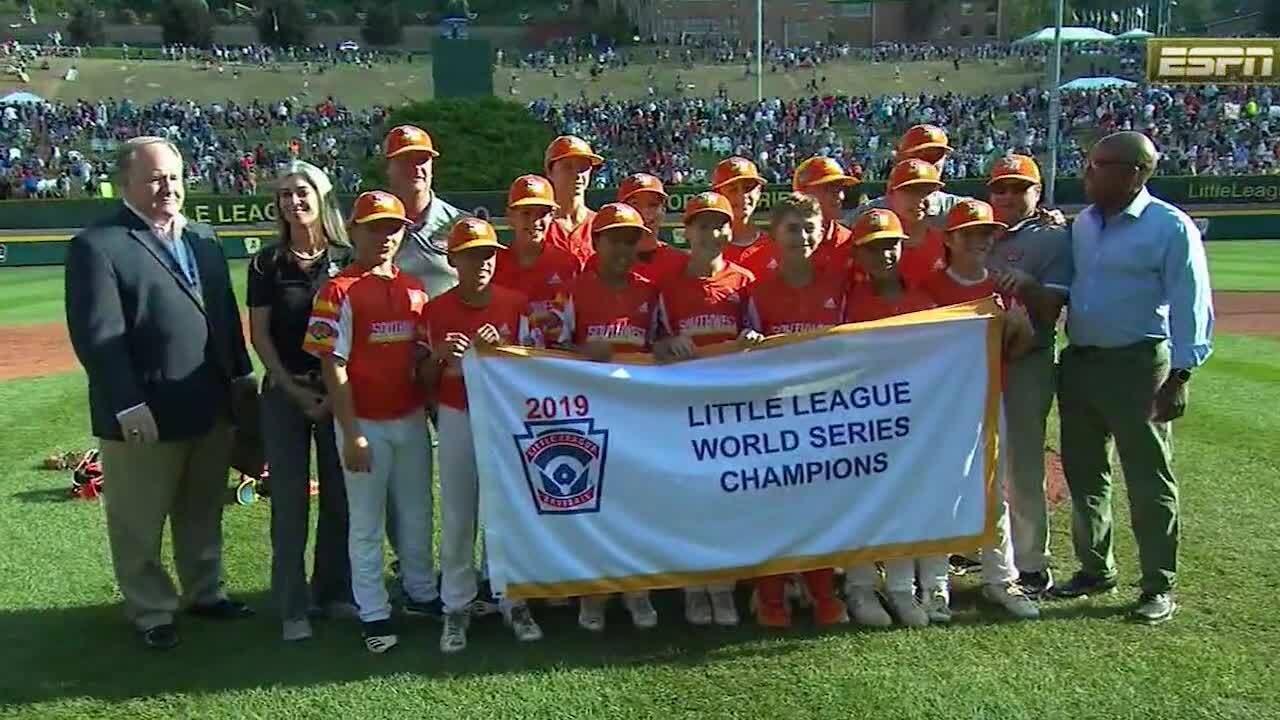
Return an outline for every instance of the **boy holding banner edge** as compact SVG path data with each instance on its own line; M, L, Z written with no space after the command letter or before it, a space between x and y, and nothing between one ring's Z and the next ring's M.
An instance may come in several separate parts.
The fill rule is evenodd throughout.
M1006 309L1004 329L1005 337L1003 358L1006 362L1024 354L1033 344L1034 332L1025 306L1012 294L1000 292L986 264L997 234L1008 226L995 220L993 208L984 201L966 199L953 206L945 218L945 255L947 267L930 274L922 283L922 290L941 306L973 301L996 295ZM1019 619L1038 619L1039 611L1019 586L1010 531L1008 502L1005 497L1008 460L1001 458L998 472L997 543L981 549L983 586L983 597ZM922 558L919 564L921 591L930 621L936 623L950 622L949 561L946 555Z
M766 336L816 331L842 324L844 311L845 273L826 271L816 267L811 257L822 240L823 218L820 205L812 196L793 194L781 199L771 213L770 232L781 259L779 270L753 285L747 306L746 326ZM847 623L849 618L845 604L834 595L834 569L827 568L805 572L802 576L813 600L815 623L820 626ZM784 628L791 625L791 614L785 598L787 575L772 575L755 580L757 622L762 626Z
M459 285L429 302L423 315L421 333L431 351L418 365L419 382L434 393L439 404L438 415L442 525L440 541L441 591L445 612L440 651L451 654L466 649L470 606L478 591L475 558L478 506L478 477L461 358L473 343L508 344L528 338L527 299L520 292L492 284L497 252L501 247L493 227L486 221L468 217L455 225L448 234L448 262L459 271ZM537 641L543 634L524 602L501 599L499 603L504 619L520 642Z
M746 343L759 343L764 336L744 326L744 293L755 278L749 271L724 259L723 253L731 237L732 210L729 201L719 193L705 192L690 199L684 213L685 234L690 248L690 256L683 272L671 277L660 286L655 328L663 338L655 343L655 357L662 361L679 361L693 359L698 348L736 340ZM685 588L685 612L687 621L693 625L708 625L713 621L720 626L735 626L740 621L731 583Z

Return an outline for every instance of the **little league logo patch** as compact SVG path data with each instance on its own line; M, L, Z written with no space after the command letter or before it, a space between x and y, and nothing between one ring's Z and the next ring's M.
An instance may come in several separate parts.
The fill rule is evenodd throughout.
M600 508L607 451L608 431L596 428L593 418L525 422L526 432L514 436L536 511L541 515L560 515L598 512Z

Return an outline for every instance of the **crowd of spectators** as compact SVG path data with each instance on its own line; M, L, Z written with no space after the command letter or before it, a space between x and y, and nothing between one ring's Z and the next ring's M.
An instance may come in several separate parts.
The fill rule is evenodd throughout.
M1048 93L1034 87L1015 92L975 96L940 91L916 95L828 96L743 102L720 96L675 96L628 100L535 100L528 108L557 132L581 135L608 159L594 178L600 188L614 185L630 172L646 170L673 184L705 182L708 168L718 159L733 153L753 158L770 181L786 182L796 163L813 154L828 155L876 180L886 177L892 165L894 142L908 126L926 121L947 128L954 149L947 172L950 177L981 177L993 161L1011 151L1047 158ZM12 104L0 107L0 198L71 196L96 193L117 142L139 134L160 134L176 142L189 160L188 180L196 192L251 193L284 162L300 157L326 170L344 192L360 188L360 169L376 154L386 109L350 109L333 97L319 103L292 98L209 104L170 99L141 105L125 98L96 102ZM1084 146L1091 137L1114 130L1135 129L1150 134L1162 151L1159 172L1170 176L1280 173L1280 87L1168 88L1138 87L1062 94L1059 174L1072 177L1083 172ZM205 52L174 45L164 49L164 56L177 61L333 63L336 56L324 48L294 50L278 56L258 48L214 48ZM765 48L771 61L816 58L824 61L868 52L831 45L810 48ZM558 53L596 52L604 63L629 63L626 54L585 39L551 45L538 63ZM875 49L880 61L929 58L945 51L909 44ZM1003 57L1015 47L991 45L952 50L952 59ZM30 48L5 47L11 58L33 59ZM738 50L724 44L696 49L730 54ZM672 50L661 45L627 52Z
M27 197L63 197L97 194L101 183L110 172L111 155L119 142L138 135L159 135L169 138L184 151L188 185L196 192L252 194L258 191L260 181L275 174L275 169L293 158L304 159L324 169L343 192L354 192L360 187L362 162L375 151L386 111L382 108L354 111L332 97L316 104L305 104L294 97L270 102L199 104L189 100L165 100L141 105L128 99L109 99L98 102L9 104L0 109L0 199Z
M600 186L615 184L627 173L641 168L671 182L704 182L709 159L735 154L753 158L771 182L786 182L795 163L813 154L832 156L848 166L860 166L868 179L884 179L893 165L894 142L913 123L934 123L947 129L955 151L947 166L950 177L979 177L987 175L991 163L1011 151L1045 157L1050 143L1047 133L1048 93L1033 87L1019 92L974 97L954 93L865 97L814 97L797 100L768 99L763 102L737 102L724 98L669 98L627 101L532 102L530 109L561 132L582 135L608 160L595 179ZM1160 173L1186 175L1258 174L1280 172L1280 107L1280 88L1212 87L1197 89L1135 88L1063 93L1059 173L1071 177L1083 172L1084 146L1090 137L1116 130L1136 129L1150 134L1163 151Z

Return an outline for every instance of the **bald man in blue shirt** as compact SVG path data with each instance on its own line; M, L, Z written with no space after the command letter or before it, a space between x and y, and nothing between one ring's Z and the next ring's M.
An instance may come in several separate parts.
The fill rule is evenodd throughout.
M1123 466L1142 571L1141 594L1132 618L1152 625L1173 617L1179 529L1178 489L1171 467L1170 423L1185 413L1190 376L1210 356L1213 315L1208 269L1200 233L1190 217L1176 207L1150 195L1145 186L1159 158L1152 141L1138 132L1118 132L1104 138L1091 149L1084 184L1091 203L1072 225L1072 251L1075 273L1069 292L1067 332L1071 342L1062 355L1059 394L1063 464L1073 503L1073 543L1081 568L1070 581L1054 590L1057 597L1078 597L1112 591L1118 583L1112 541L1110 442L1114 439Z

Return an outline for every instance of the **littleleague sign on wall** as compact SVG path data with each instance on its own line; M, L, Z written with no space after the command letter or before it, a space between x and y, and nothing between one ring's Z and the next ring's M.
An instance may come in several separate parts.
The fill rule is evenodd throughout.
M504 347L473 352L464 358L473 433L487 442L476 445L491 578L496 589L514 598L568 596L688 585L892 558L971 550L990 537L999 399L999 322L994 304L986 301L804 336L777 338L747 352L725 347L685 364L656 365L649 361L594 363L559 354Z

